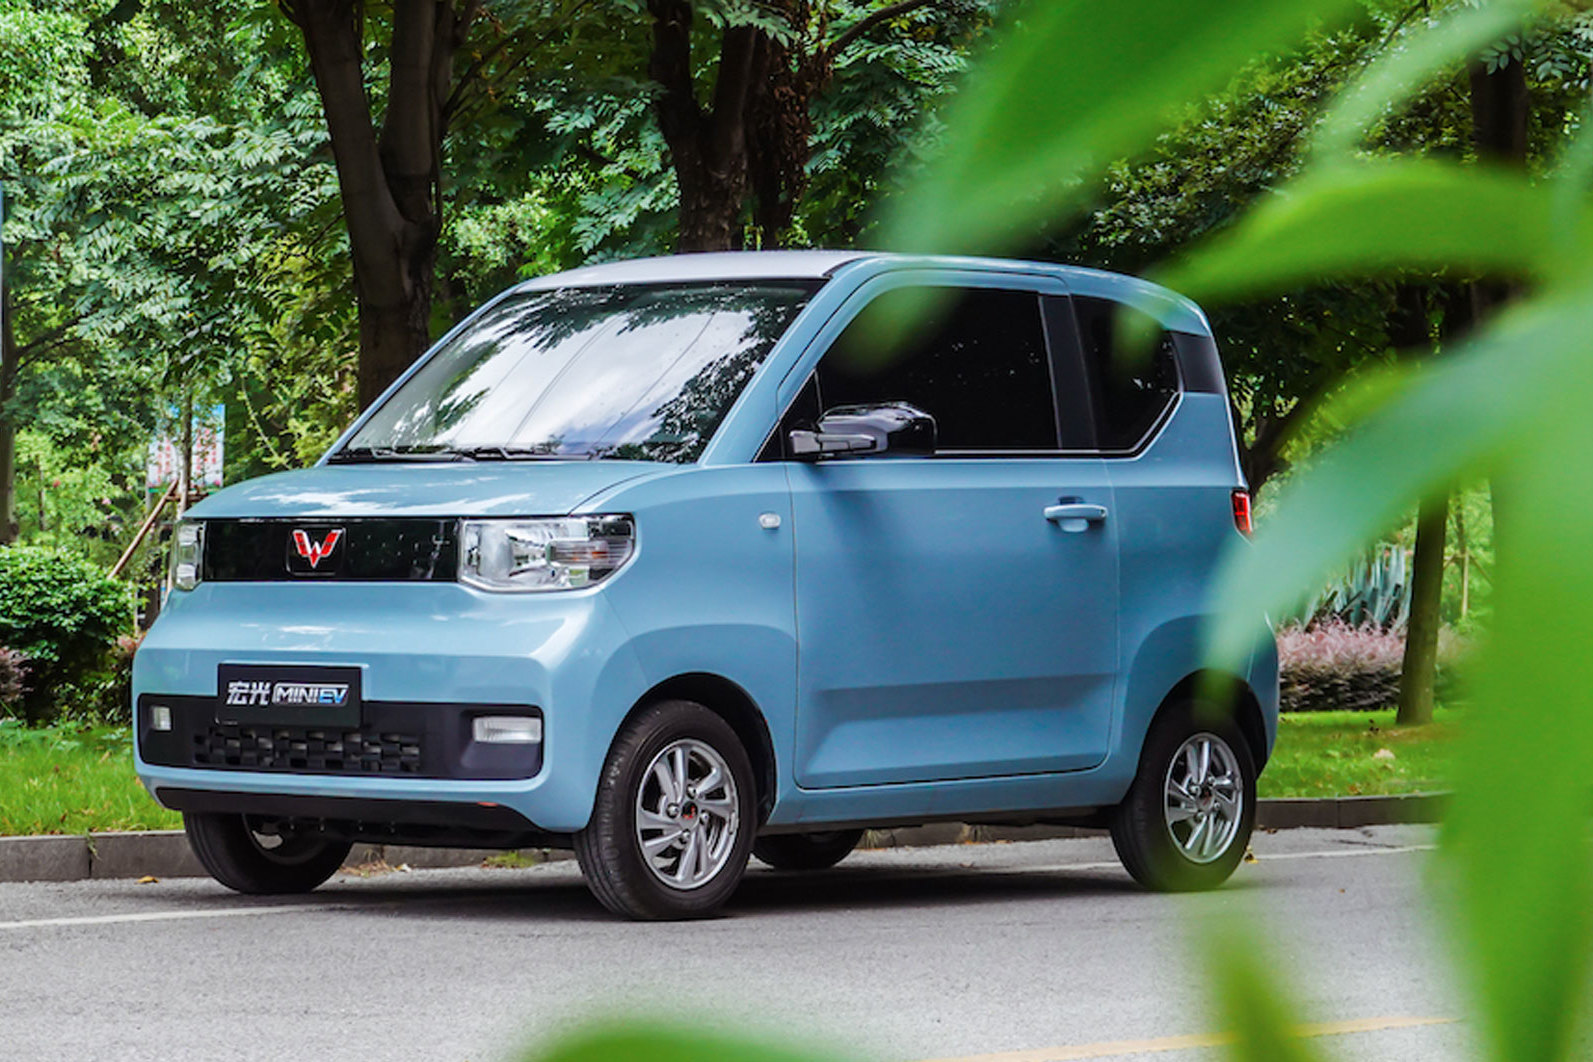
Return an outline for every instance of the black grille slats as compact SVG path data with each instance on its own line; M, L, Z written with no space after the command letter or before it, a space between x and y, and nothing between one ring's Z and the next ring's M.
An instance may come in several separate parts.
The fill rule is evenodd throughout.
M192 734L192 765L210 768L340 775L420 775L423 771L423 740L419 735L379 731L255 725L232 725L216 724Z
M458 567L458 522L453 519L417 518L359 518L340 520L317 517L298 520L266 519L217 519L205 521L203 579L216 582L337 581L455 581ZM333 527L342 532L330 556L314 570L296 573L289 570L288 559L295 548L292 538L294 530L305 530L314 543L322 543Z

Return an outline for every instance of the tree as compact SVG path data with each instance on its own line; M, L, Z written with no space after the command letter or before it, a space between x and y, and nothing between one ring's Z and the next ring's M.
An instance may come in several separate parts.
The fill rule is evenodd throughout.
M449 0L399 0L394 4L387 52L388 80L385 111L378 126L366 86L366 5L360 0L283 0L282 10L301 31L324 110L337 171L352 258L360 327L359 399L362 406L373 400L431 344L430 317L437 242L442 223L440 160L456 83L454 61L481 7L472 0L458 7Z
M1399 725L1415 725L1431 721L1434 711L1441 596L1450 500L1447 489L1425 497L1419 505L1413 563L1412 603L1402 667L1397 718ZM1531 97L1527 81L1524 55L1505 50L1494 62L1479 57L1468 64L1467 77L1475 153L1480 161L1523 169L1528 164ZM1497 310L1509 297L1509 284L1483 280L1470 285L1466 325Z
M718 33L717 64L710 92L699 85L705 78L694 58L696 6L691 0L646 0L653 27L647 74L658 84L654 107L657 123L670 152L679 201L678 251L740 250L748 214L763 247L778 247L784 242L807 184L813 147L815 102L831 83L847 50L888 26L912 34L915 14L945 20L952 31L987 20L990 6L945 0L904 0L883 4L778 0L755 8L703 4Z

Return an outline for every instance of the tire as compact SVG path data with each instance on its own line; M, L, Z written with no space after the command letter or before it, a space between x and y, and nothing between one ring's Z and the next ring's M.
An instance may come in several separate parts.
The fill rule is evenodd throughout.
M341 867L352 847L350 843L332 841L310 835L269 835L258 833L244 815L216 813L184 813L184 827L192 850L210 875L221 884L240 893L260 895L307 893L322 884Z
M735 732L723 719L694 701L670 700L647 707L617 736L601 775L591 820L575 837L575 852L589 889L609 911L635 920L680 920L706 917L716 913L737 887L745 870L757 823L755 785L750 761ZM684 772L686 785L675 784Z
M1251 749L1229 712L1203 705L1187 704L1173 707L1158 716L1147 735L1141 755L1138 773L1129 791L1112 816L1111 835L1122 864L1139 884L1156 891L1194 891L1214 888L1227 880L1244 857L1256 818L1256 773ZM1190 786L1191 776L1200 779L1203 762L1205 783Z
M778 870L809 871L826 869L835 865L852 852L862 838L864 830L852 830L776 835L758 838L754 843L752 851L759 860Z

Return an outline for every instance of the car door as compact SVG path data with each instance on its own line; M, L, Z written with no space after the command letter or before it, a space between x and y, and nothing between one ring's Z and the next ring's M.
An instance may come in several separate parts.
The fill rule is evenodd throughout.
M1103 760L1109 737L1117 660L1117 549L1109 482L1101 459L1063 447L1089 437L1089 425L1065 424L1060 412L1089 407L1072 376L1074 353L1051 350L1037 293L1010 279L967 275L954 284L933 273L888 275L856 294L820 339L829 345L782 425L782 430L836 406L905 401L936 418L939 442L934 456L873 455L788 463L796 559L795 592L799 651L795 778L800 787L822 788L976 778L1085 769ZM894 341L902 319L920 322Z

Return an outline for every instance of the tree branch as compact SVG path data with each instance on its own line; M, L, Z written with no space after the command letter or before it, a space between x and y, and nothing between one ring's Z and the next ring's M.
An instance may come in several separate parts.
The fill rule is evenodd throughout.
M574 150L577 154L602 167L616 169L637 183L644 183L649 179L646 175L607 156L585 141L577 141L574 145Z
M35 355L58 345L72 329L82 322L85 315L78 315L71 320L49 331L27 343L13 349L14 354L20 364Z
M876 10L851 25L823 49L826 60L833 59L847 47L879 24L926 6L943 4L946 0L899 0L897 2Z

